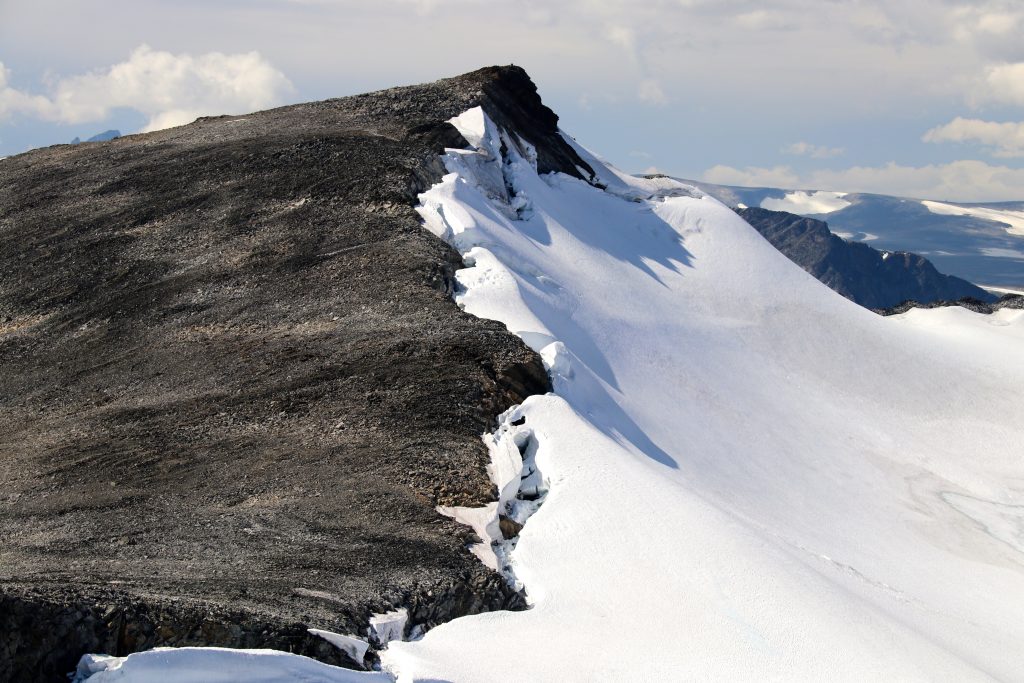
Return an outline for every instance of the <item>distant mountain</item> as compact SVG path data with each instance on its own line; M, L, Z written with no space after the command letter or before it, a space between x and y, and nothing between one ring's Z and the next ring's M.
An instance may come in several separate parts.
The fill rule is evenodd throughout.
M925 303L957 300L967 296L985 302L995 301L997 297L965 280L938 272L929 260L917 254L903 251L879 251L861 242L849 242L831 233L827 223L787 212L748 207L735 210L741 216L779 250L809 273L845 297L868 308L881 309L892 307L909 300Z
M984 286L1024 289L1024 201L975 204L930 201L874 194L725 186L687 180L732 207L745 206L784 211L828 221L832 232L846 239L865 242L882 251L909 251L927 257L939 270Z
M121 137L120 131L112 129L93 136L83 142L95 142L107 141ZM75 137L70 144L79 144L83 141L79 138Z

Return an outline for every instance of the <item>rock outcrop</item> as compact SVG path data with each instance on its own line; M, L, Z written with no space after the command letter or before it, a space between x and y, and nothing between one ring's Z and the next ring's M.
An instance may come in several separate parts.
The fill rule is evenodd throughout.
M56 146L8 158L0 170L0 680L61 680L85 651L119 654L154 646L185 644L280 648L358 666L305 632L306 626L364 636L369 614L404 606L411 612L408 627L428 627L464 614L525 606L522 597L466 550L470 531L434 512L437 505L479 506L496 498L481 437L502 410L551 387L539 357L500 324L464 315L449 298L460 256L420 226L416 195L442 177L442 149L467 144L446 120L479 104L494 120L537 147L539 167L587 177L590 169L558 135L556 115L542 103L526 72L516 67L493 67L439 82L237 116L200 119L191 125L94 144Z
M984 302L993 302L997 297L965 280L940 273L925 257L909 252L882 252L862 243L846 241L832 233L825 222L785 212L756 208L738 208L737 212L780 251L810 274L843 296L870 309L885 309L909 300L925 303L969 297Z

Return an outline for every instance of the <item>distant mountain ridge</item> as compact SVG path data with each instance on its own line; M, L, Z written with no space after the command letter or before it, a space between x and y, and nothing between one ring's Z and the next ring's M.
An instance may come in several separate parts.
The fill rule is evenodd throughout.
M827 221L832 232L846 239L867 242L874 248L885 251L909 251L927 258L941 271L981 285L1019 290L1024 289L1024 202L966 203L924 200L876 194L727 186L684 179L731 207L747 206L782 211Z
M119 130L111 129L95 135L85 140L84 142L97 142L108 141L122 136ZM83 142L79 137L75 137L70 144L79 144Z
M926 303L956 300L967 297L988 303L995 301L998 297L963 279L940 273L930 261L919 254L903 251L880 251L860 242L849 242L831 232L827 223L787 212L748 207L736 209L737 213L779 250L802 268L838 293L867 308L886 309L910 300Z

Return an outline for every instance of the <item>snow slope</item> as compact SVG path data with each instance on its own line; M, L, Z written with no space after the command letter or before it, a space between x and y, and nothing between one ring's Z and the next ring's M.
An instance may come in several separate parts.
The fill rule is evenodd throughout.
M930 211L939 215L970 216L998 223L1004 224L1009 235L1024 236L1024 211L1020 210L998 209L980 206L959 205L930 201L923 201L922 204Z
M503 418L521 453L506 452L492 469L502 488L501 504L517 516L528 503L515 493L515 477L524 476L523 489L548 491L513 547L480 557L509 568L529 592L531 611L474 615L437 627L415 642L392 642L381 660L399 681L850 680L1023 680L1024 626L1024 398L1024 319L1017 310L984 317L959 309L916 310L884 319L842 298L796 267L723 204L676 180L631 178L578 150L597 171L603 190L565 175L538 176L531 147L498 131L479 109L452 120L474 149L447 151L448 176L422 196L425 224L467 256L457 300L469 313L501 321L542 354L553 376L555 393L531 398ZM495 523L496 505L462 517L484 528ZM119 681L191 680L139 674Z
M626 177L587 155L608 191L562 176L539 177L531 168L529 148L507 139L508 158L500 158L500 133L477 111L454 121L478 150L449 152L450 176L423 196L426 225L467 254L471 267L459 273L461 303L470 313L499 320L549 357L556 341L555 395L531 398L519 410L537 445L536 462L551 490L522 533L511 564L535 605L527 613L492 613L461 619L430 631L419 643L394 643L383 659L402 680L934 680L1021 679L1024 675L1024 572L1023 417L1024 345L1018 343L1024 321L1010 312L991 325L966 311L938 313L953 318L936 325L929 310L886 320L849 303L801 271L716 200L665 178L648 181Z
M169 683L275 683L290 681L305 683L380 683L393 680L385 674L362 673L327 665L306 657L270 650L241 650L189 647L179 649L159 648L123 657L115 657L88 655L82 658L72 683L136 683L140 682Z

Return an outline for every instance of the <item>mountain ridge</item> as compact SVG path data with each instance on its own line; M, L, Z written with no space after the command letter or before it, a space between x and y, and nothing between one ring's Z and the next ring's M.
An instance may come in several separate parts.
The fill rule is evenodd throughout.
M446 147L468 144L446 120L473 106L482 106L535 146L544 167L582 177L586 165L557 134L557 116L542 103L525 70L494 66L443 81L235 116L201 118L191 125L85 145L60 145L7 158L0 169L0 359L6 371L2 395L0 549L3 553L0 680L60 680L84 652L126 653L165 644L279 648L354 667L363 666L305 630L307 625L365 637L370 613L408 608L406 632L482 610L524 607L523 596L466 550L469 531L438 515L434 506L482 504L497 495L486 471L489 456L480 436L506 408L551 386L539 357L500 324L464 315L449 298L461 257L421 227L416 196L446 173L439 159Z
M745 206L787 211L801 216L828 221L833 232L848 240L866 242L879 250L913 252L926 257L942 272L962 278L983 287L1024 288L1024 246L1021 229L1024 224L1024 201L972 203L957 202L951 203L877 194L718 185L699 181L683 180L700 188L731 207Z
M995 302L998 297L963 279L939 273L927 259L911 252L881 252L864 243L847 241L831 232L826 222L786 212L749 207L736 209L737 213L778 249L806 271L840 294L869 309L887 309L911 300L926 304L938 301L952 301L971 297L985 303Z

